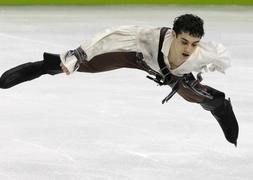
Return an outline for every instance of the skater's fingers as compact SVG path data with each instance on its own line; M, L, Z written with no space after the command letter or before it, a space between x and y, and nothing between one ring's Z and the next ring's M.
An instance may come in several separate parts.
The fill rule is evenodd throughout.
M66 75L70 75L70 73L67 69L64 71L66 74Z
M61 63L60 64L61 68L66 75L69 75L70 73L66 67Z

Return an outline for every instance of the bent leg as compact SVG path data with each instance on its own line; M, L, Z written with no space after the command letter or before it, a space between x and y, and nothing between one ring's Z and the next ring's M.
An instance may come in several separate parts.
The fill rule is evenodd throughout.
M62 72L62 71L60 67L60 60L58 55L56 55L45 53L44 55L44 59L43 61L31 62L23 64L6 71L2 75L0 79L0 88L6 89L14 86L23 82L32 80L39 77L44 74L50 74L52 75L57 74Z
M211 100L209 99L204 100L200 105L206 110L210 111L211 113L215 118L218 122L223 131L226 138L229 142L234 144L236 147L239 131L239 126L235 115L231 104L230 98L226 99L225 98L225 94L213 88L206 86L208 87L208 91L213 95L214 99Z
M201 96L197 94L189 88L188 87L181 84L179 89L178 92L183 98L190 102L197 103L198 103L206 110L211 112L211 113L218 122L223 131L224 134L227 141L236 145L237 143L238 136L239 132L239 128L237 120L235 115L233 111L230 99L226 99L224 93L213 88L199 83L197 88L201 88L201 90L206 92L211 95L214 99L209 99Z

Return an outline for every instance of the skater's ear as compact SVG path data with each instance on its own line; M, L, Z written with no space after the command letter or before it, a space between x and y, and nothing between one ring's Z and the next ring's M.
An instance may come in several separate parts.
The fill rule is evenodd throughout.
M173 38L177 38L177 35L175 31L173 30L172 29L172 34Z

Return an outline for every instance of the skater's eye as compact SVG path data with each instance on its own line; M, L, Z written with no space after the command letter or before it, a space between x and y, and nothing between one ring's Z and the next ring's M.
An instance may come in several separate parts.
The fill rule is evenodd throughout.
M184 45L187 45L189 43L187 42L183 40L183 41L180 42Z
M196 43L193 43L192 46L195 47L199 44Z

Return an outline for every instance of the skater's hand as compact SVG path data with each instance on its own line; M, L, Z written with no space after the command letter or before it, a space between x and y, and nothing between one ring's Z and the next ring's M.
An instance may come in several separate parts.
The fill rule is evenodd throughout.
M66 75L69 75L70 73L67 68L62 64L64 63L60 63L60 66L63 71Z

